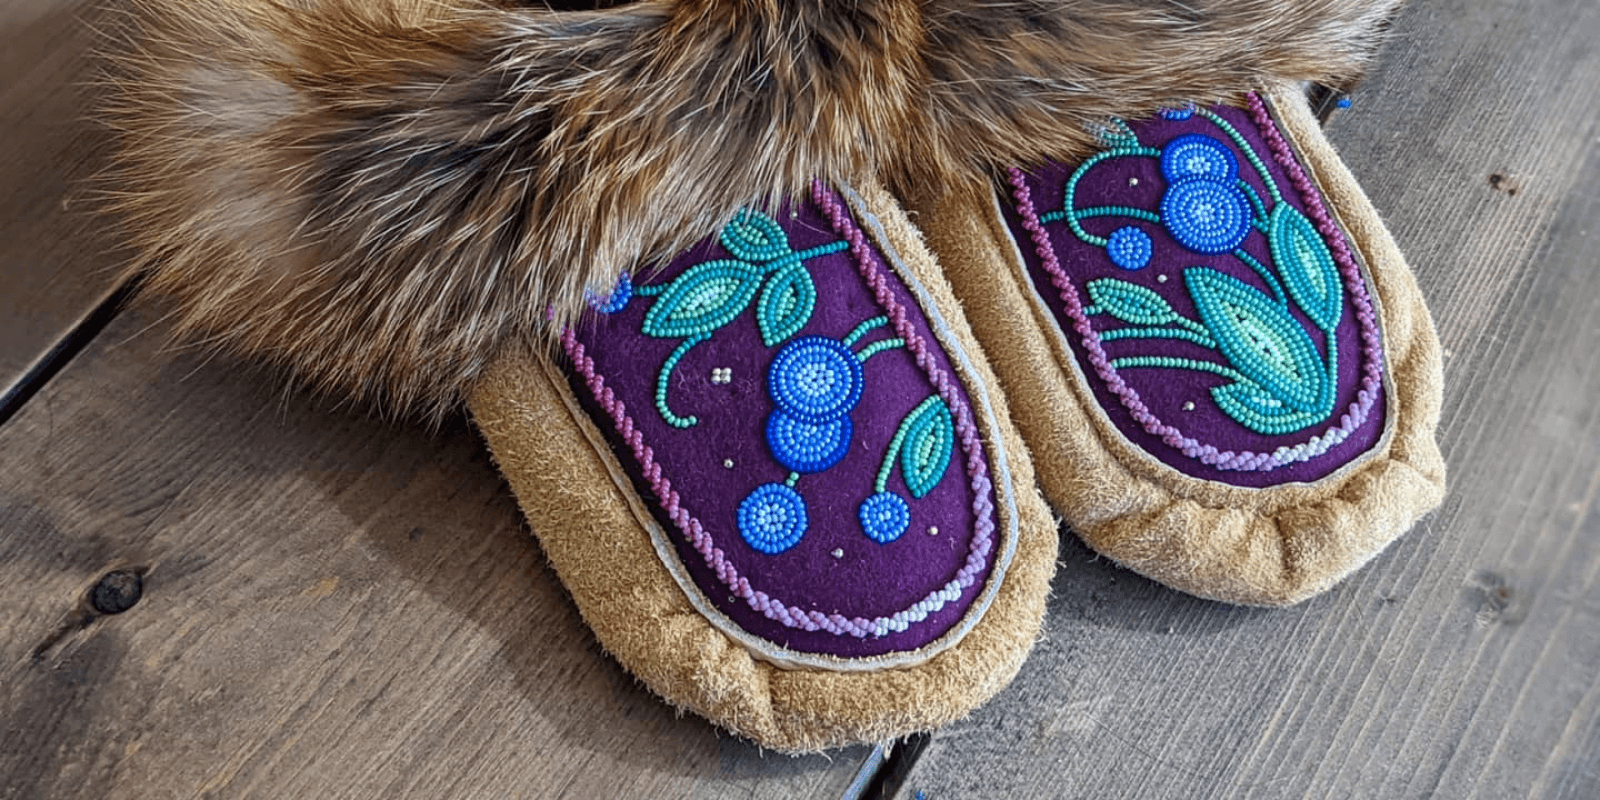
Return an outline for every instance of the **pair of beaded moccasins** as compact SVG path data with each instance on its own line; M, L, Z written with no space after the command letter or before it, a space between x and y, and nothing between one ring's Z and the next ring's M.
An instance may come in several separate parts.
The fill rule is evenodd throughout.
M114 64L125 213L151 287L173 297L179 325L287 365L308 381L424 414L464 400L560 577L604 648L666 700L772 748L796 752L895 736L955 720L1006 685L1038 635L1060 535L1050 507L1096 552L1178 590L1234 604L1287 605L1317 594L1363 564L1441 500L1444 468L1433 438L1441 394L1439 346L1413 278L1367 200L1325 141L1304 100L1303 80L1350 78L1393 2L1090 3L657 1L575 12L420 3L374 13L342 3L233 3L213 8L142 6Z

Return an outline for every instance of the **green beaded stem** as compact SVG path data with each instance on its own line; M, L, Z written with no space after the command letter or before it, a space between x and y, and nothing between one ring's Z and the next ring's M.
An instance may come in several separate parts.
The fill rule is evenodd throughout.
M1134 218L1156 224L1160 224L1160 217L1156 213L1134 207L1122 206L1098 206L1074 212L1077 219L1081 220L1109 216L1121 216ZM1041 223L1048 224L1065 218L1067 214L1064 210L1047 213L1040 217Z
M763 268L763 272L772 272L790 264L802 263L810 259L843 251L849 247L849 242L841 241L808 249L799 253L791 253L777 258L766 263Z
M1268 228L1268 213L1263 202L1253 187L1246 181L1241 178L1236 180L1237 186L1242 190L1255 212L1255 218L1251 224L1259 231L1266 234Z
M1104 332L1099 335L1104 342L1128 338L1165 338L1186 340L1213 350L1217 349L1217 343L1206 333L1180 329L1143 327L1129 327Z
M1099 153L1087 160L1074 171L1065 188L1062 212L1059 218L1064 218L1075 235L1082 241L1095 246L1104 247L1107 243L1106 239L1088 233L1082 228L1075 210L1075 194L1078 183L1090 168L1101 161L1116 157L1136 156L1159 157L1160 151L1152 148L1142 147L1121 147Z
M1250 383L1249 379L1233 369L1220 365L1192 359L1160 356L1132 356L1111 360L1111 366L1117 369L1148 367L1159 368L1171 368L1210 372L1241 382Z
M885 315L880 315L862 323L855 328L841 341L847 347L851 346L869 331L882 326L888 324L889 318Z
M1234 256L1242 261L1260 276L1272 292L1279 304L1287 307L1287 298L1279 280L1271 271L1241 247L1232 252Z
M1246 157L1271 194L1275 205L1284 201L1281 194L1265 165L1255 151L1235 128L1224 119L1207 109L1198 107L1194 111L1209 120L1231 138Z
M792 489L796 484L800 477L800 474L796 472L790 472L783 484Z
M856 353L856 357L859 362L863 364L873 356L886 350L904 347L906 343L904 339L898 338L883 340L873 343L862 350Z
M674 427L687 428L699 423L697 416L680 417L668 408L667 397L671 375L679 361L696 345L708 339L710 334L702 334L685 339L664 362L658 375L655 397L656 408L666 422Z

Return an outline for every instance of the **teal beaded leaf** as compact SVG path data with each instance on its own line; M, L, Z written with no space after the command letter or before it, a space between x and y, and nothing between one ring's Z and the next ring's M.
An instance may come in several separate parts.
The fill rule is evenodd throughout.
M1218 407L1231 418L1255 432L1270 435L1282 435L1297 432L1318 422L1327 417L1327 413L1305 412L1291 408L1253 383L1237 382L1212 388L1211 394Z
M1164 299L1148 288L1114 278L1103 278L1088 282L1087 290L1093 304L1117 319L1131 324L1142 325L1163 325L1177 320L1179 316Z
M810 320L816 303L817 291L808 270L799 262L784 267L768 281L762 290L757 305L757 320L763 342L769 347L775 346L796 333Z
M657 338L684 338L707 334L725 325L749 306L761 284L763 271L746 262L721 260L698 264L685 271L670 283L647 313L642 325L642 333Z
M1238 371L1272 397L1295 410L1313 412L1322 404L1325 375L1322 360L1311 338L1284 308L1254 288L1233 277L1209 268L1193 267L1184 271L1186 285L1204 324L1224 355Z
M747 209L740 212L722 231L720 243L736 258L755 263L771 262L792 252L787 236L777 222L764 214Z
M1319 233L1308 219L1296 209L1285 203L1279 203L1272 212L1269 224L1268 237L1272 254L1290 295L1301 309L1319 329L1330 333L1337 324L1342 313L1342 286L1335 261Z
M906 434L901 446L901 459L902 474L909 490L914 498L921 498L930 492L939 482L947 469L953 448L955 435L952 416L942 399L931 397L916 408L900 427Z

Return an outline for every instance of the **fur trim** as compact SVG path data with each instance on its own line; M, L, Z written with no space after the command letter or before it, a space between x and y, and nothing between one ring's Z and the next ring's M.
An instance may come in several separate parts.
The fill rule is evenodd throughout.
M939 145L949 158L986 173L1081 155L1094 146L1094 134L1111 117L1136 119L1186 104L1243 103L1245 94L1274 80L1311 81L1346 88L1359 80L1400 0L932 0L923 7L931 118L938 122Z
M872 176L898 187L936 181L954 169L982 169L1073 152L1090 141L1084 127L1112 114L1137 114L1187 99L1209 101L1249 89L1262 75L1327 80L1354 76L1393 0L925 0L655 0L581 12L469 5L460 0L139 0L112 48L108 118L121 133L114 194L150 289L171 297L178 331L289 366L303 381L394 410L437 415L451 408L511 340L548 335L582 311L585 290L606 291L621 271L660 260L720 228L734 210L803 190L813 175L846 182Z

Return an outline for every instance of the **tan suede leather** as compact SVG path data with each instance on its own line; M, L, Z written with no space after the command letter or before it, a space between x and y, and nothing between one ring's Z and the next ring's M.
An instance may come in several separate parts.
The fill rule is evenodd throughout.
M888 244L927 291L957 339L973 358L974 373L962 377L975 397L975 381L985 386L1012 478L1010 493L1019 523L1016 547L997 594L978 624L956 644L913 667L847 672L816 668L786 668L757 657L700 615L659 558L646 527L654 522L619 468L592 421L576 407L559 366L531 351L500 359L469 398L472 413L553 566L605 650L663 698L761 744L782 751L805 751L899 736L959 719L1011 681L1038 634L1058 545L1058 529L1036 489L1028 457L1007 416L1006 405L959 308L918 235L893 199L878 188L860 189L866 209L884 226Z

